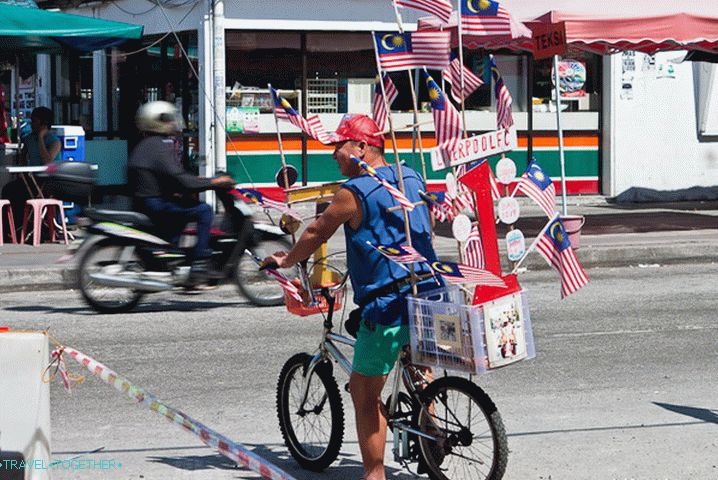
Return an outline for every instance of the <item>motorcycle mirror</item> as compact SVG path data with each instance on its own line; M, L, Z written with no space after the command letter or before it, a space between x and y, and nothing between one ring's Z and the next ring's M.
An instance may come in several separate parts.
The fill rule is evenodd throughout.
M281 230L287 234L291 235L297 232L301 225L301 221L295 217L286 213L281 216L279 225Z
M292 165L287 165L280 168L277 173L275 179L278 186L284 189L288 189L297 181L298 177L298 172L296 168Z

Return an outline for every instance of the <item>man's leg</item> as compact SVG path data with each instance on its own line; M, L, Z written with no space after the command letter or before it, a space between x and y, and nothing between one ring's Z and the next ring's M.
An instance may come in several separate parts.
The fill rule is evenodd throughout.
M211 226L214 214L211 207L205 203L200 203L192 207L186 209L188 214L196 223L197 236L196 243L193 249L193 259L199 259L207 258L211 256L211 251L209 247Z
M364 479L369 480L385 480L384 461L384 453L386 440L387 422L381 410L381 392L388 376L366 376L355 372L350 377L350 390L354 405L356 420L358 440L361 452L364 469Z

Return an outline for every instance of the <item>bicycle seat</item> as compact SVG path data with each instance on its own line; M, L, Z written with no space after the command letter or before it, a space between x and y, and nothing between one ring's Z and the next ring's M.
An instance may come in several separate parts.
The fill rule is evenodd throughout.
M152 221L145 215L141 213L130 211L121 211L87 208L84 212L89 218L96 222L100 222L107 221L131 227L152 227L153 225Z

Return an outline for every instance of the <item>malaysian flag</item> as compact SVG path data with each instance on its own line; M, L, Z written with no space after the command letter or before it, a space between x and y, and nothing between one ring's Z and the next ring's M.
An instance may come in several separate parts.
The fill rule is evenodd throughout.
M285 292L299 302L303 302L302 296L300 295L299 290L287 277L276 270L272 269L265 269L266 274L277 281Z
M552 217L555 212L555 201L556 191L552 181L543 171L536 161L532 160L529 164L526 171L521 177L514 191L514 195L518 191L526 195L538 204L548 217Z
M462 65L458 57L452 54L452 60L448 68L442 71L442 76L445 81L451 85L450 94L455 101L460 104L462 100L467 98L483 84L482 79L469 69ZM462 67L464 74L463 93L461 90L461 75Z
M461 18L462 34L467 35L483 36L504 35L511 35L512 31L511 26L511 18L509 12L497 2L492 0L467 0L461 2Z
M301 217L294 210L290 209L288 205L283 202L271 199L265 196L259 191L252 189L247 189L239 188L234 190L247 201L250 201L257 204L263 208L271 209L271 208L287 214L301 221Z
M404 264L416 262L424 262L428 260L411 246L395 244L379 244L375 245L369 242L368 243L386 257L391 260L397 263Z
M379 176L375 169L362 160L355 156L351 156L351 159L355 162L379 183L387 189L391 196L397 200L401 206L411 212L414 208L414 204L398 189L386 180Z
M452 221L456 215L450 197L447 196L445 192L429 192L424 196L429 204L429 209L431 213L438 222Z
M286 99L281 96L274 88L270 88L273 100L275 116L279 119L286 120L302 130L308 135L324 144L330 144L330 134L326 130L318 116L314 115L306 119L297 112Z
M468 265L449 262L443 262L437 261L430 264L433 270L438 273L449 283L462 284L474 284L498 287L507 288L503 279L489 271L483 269L472 267Z
M588 283L588 278L585 272L579 263L564 227L560 219L555 219L537 242L537 248L539 252L555 270L559 273L561 280L561 296L564 298L578 290Z
M461 118L459 113L456 109L447 99L445 95L440 88L424 68L424 73L426 77L427 87L431 104L432 112L435 128L435 134L437 145L440 150L450 152L454 150L461 137L462 131Z
M447 0L393 0L396 6L408 7L423 11L435 16L445 23L448 23L451 17L452 10L452 4Z
M469 235L464 246L464 260L466 264L472 267L483 269L485 268L485 263L483 253L483 248L480 234L479 233L478 227L475 223L472 227Z
M507 129L514 124L512 113L512 99L510 93L503 80L497 67L493 56L491 56L490 60L492 76L494 81L494 91L496 100L497 124L497 128Z
M450 31L446 31L428 31L400 33L396 32L382 32L374 33L381 69L387 72L401 71L424 67L441 71L449 65L450 49Z
M379 82L376 83L373 107L373 119L381 131L385 131L388 120L388 113L385 105L390 106L399 94L392 80L387 74L383 76L384 89L386 92L386 105L385 104L383 97L382 87Z

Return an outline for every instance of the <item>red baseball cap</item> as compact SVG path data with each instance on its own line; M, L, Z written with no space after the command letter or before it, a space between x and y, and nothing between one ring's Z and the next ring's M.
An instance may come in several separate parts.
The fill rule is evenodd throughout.
M346 114L343 117L336 131L332 134L331 143L337 143L348 140L359 141L363 141L370 145L380 148L384 147L385 138L378 126L372 119L365 115L361 114Z

